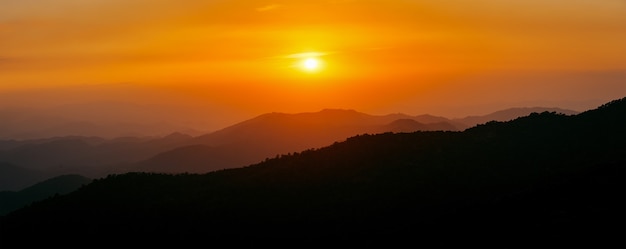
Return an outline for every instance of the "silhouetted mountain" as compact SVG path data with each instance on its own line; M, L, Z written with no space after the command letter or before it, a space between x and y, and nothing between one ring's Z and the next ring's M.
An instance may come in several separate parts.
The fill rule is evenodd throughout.
M410 132L420 130L457 130L454 125L440 121L446 119L428 115L413 117L402 114L393 114L382 116L369 115L351 110L326 109L319 112L311 113L288 114L282 113L268 113L212 133L194 138L195 143L209 146L196 146L184 148L178 148L171 151L162 153L139 164L135 171L178 173L188 172L197 173L203 173L228 168L239 167L281 154L325 146L358 134L394 131L401 125L398 120L410 120L421 125L409 127L404 125L403 129ZM417 120L433 121L437 123L421 123Z
M19 191L0 191L0 204L0 216L5 215L10 212L36 201L39 201L53 196L56 194L65 194L75 190L82 186L91 182L91 179L78 175L62 175L44 181Z
M164 152L151 159L138 163L137 167L129 167L135 171L159 172L168 173L203 173L228 168L239 167L281 154L285 154L302 150L322 147L355 135L389 132L441 131L454 131L469 128L467 124L440 117L425 114L416 116L411 116L403 114L392 114L380 116L364 114L353 110L325 109L319 112L291 114L279 113L268 113L209 134L201 136L195 138L193 143L205 145L210 147L195 147ZM530 110L542 110L547 108L520 108L519 110L498 112L484 117L476 117L469 119L493 119L498 120L519 113L525 113Z
M393 114L381 116L370 115L350 110L326 109L319 112L311 113L300 113L296 114L274 113L265 114L209 134L197 137L198 143L209 145L219 145L253 141L258 140L257 136L262 136L275 139L281 139L298 140L298 138L305 138L308 144L300 146L300 148L292 148L297 150L326 145L346 138L354 135L371 132L377 129L379 126L386 125L398 119L412 119L421 122L418 118L402 114ZM423 119L430 120L432 116L424 116ZM429 122L422 122L426 124Z
M316 113L284 114L272 112L213 133L196 138L180 133L175 133L162 137L120 137L113 139L106 139L98 137L68 136L26 140L0 140L0 160L22 167L22 171L5 171L2 177L8 179L0 186L0 190L16 190L50 177L66 174L80 174L95 178L108 174L135 171L178 173L186 172L201 173L247 165L276 155L325 146L355 135L368 133L425 131L434 130L459 130L467 128L462 123L431 115L412 116L401 114L393 114L381 116L370 115L350 110L327 109ZM481 120L509 117L532 110L544 110L535 108L519 108L514 111L502 111L482 118ZM185 147L195 144L211 145L209 147Z
M132 168L134 171L172 173L199 172L204 172L222 169L217 167L225 165L244 165L246 161L237 156L243 152L235 150L230 151L226 149L218 147L219 148L203 145L192 145L190 146L180 147L167 152L161 153L152 158L137 164Z
M469 116L464 118L458 119L453 119L453 121L464 124L468 127L467 128L475 126L479 124L483 124L490 121L507 121L512 120L516 118L530 115L532 113L553 112L568 115L574 115L580 113L576 111L558 108L532 107L522 107L518 108L511 108L499 111L493 112L493 113L481 116Z
M177 147L186 145L193 137L178 133L174 133L164 137L121 137L114 139L108 140L100 138L73 136L21 141L16 143L13 143L4 150L0 150L0 160L10 162L30 168L35 169L43 169L60 166L69 167L77 166L80 167L92 167L104 165L110 165L125 162L133 162L149 158L154 155Z
M126 168L130 164L150 158L160 153L179 147L189 145L192 140L191 136L180 133L174 133L163 137L121 137L109 140L97 137L88 137L72 136L18 141L12 140L0 141L0 162L4 161L21 167L21 171L9 171L5 168L0 177L7 179L0 186L0 190L14 190L31 185L39 181L59 175L70 174L79 174L94 178L102 177L112 173L128 172ZM24 172L38 173L34 179Z
M448 122L452 123L454 126L459 125L449 119L444 117L430 115L428 114L423 114L421 115L413 116L412 119L416 120L416 121L427 124L437 123ZM458 126L457 129L458 131Z
M183 141L183 142L193 138L194 137L187 134L184 134L179 132L175 132L163 137L164 142L165 141L172 142L179 141Z
M376 133L393 132L404 132L427 131L453 131L458 129L451 124L447 122L443 122L426 124L421 123L413 119L398 119L387 125L380 127Z
M0 191L6 190L15 191L31 185L42 180L46 179L45 173L35 170L28 169L14 165L10 163L0 162Z
M84 241L93 242L89 246L176 247L206 246L211 247L350 247L543 248L624 248L626 232L626 139L626 97L586 112L571 116L548 112L537 113L505 122L494 121L462 131L425 131L406 133L363 134L329 146L276 157L247 167L217 171L205 174L184 174L128 173L99 179L67 195L57 196L16 211L0 219L3 246L84 246ZM81 240L63 239L69 234Z
M136 170L172 172L206 172L227 168L238 167L281 154L325 146L357 134L397 131L410 132L420 130L461 130L468 127L464 124L441 117L426 115L411 116L403 114L392 114L381 116L370 115L350 110L327 109L319 112L294 114L270 113L245 121L215 132L195 138L181 133L175 133L162 137L119 137L111 140L99 137L68 136L26 140L0 140L0 160L26 168L45 172L46 177L64 174L80 174L92 177L101 177L110 173L118 173ZM183 166L170 164L166 167L158 160L149 160L161 153L167 154L169 150L194 144L207 145L214 148L205 152L206 156L198 156L197 148L189 152L197 155L184 155L184 150L176 150L173 154L183 157L199 159L195 161L182 158L176 160L172 155L163 157L170 158L174 161L189 162ZM90 108L78 106L73 106L68 109L77 114L88 112ZM21 113L4 113L15 119L19 119ZM134 111L117 114L129 118ZM99 105L93 110L98 110L111 104ZM123 109L124 104L112 105L118 109ZM143 161L138 168L134 163ZM90 117L95 118L94 114L90 112ZM408 120L413 120L422 124L415 123Z
M106 139L99 137L72 136L62 136L60 137L53 137L33 139L23 140L0 140L0 150L4 151L27 145L34 145L47 143L56 141L69 140L74 140L83 142L90 145L97 145L102 143L106 141Z
M426 130L427 126L419 122L412 119L399 119L381 128L381 132L376 132L378 133L382 133L387 131L390 132L412 132L422 130Z

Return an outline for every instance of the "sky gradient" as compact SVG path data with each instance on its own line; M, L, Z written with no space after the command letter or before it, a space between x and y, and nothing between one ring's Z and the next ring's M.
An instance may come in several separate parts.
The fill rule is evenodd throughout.
M121 102L181 110L164 118L176 118L214 129L266 112L305 112L331 108L353 109L372 114L398 113L417 114L427 113L450 117L483 114L514 106L543 106L567 108L583 111L610 100L626 96L626 1L618 0L334 0L323 1L198 0L0 0L0 107L18 106L36 108L91 102ZM318 58L321 67L313 72L302 70L299 64L308 57Z

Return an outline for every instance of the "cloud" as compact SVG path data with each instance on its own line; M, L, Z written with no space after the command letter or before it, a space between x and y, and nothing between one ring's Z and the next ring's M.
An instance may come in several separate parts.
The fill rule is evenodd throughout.
M277 9L283 6L279 4L271 4L262 7L256 8L256 11L261 12L269 11Z
M294 59L301 58L318 57L323 56L330 54L329 52L305 52L303 53L298 53L281 56L283 58L290 58Z

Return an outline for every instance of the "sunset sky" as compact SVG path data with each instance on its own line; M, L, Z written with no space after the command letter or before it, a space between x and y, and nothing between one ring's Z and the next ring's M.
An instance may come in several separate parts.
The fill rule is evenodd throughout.
M196 119L210 131L267 112L309 112L329 108L351 109L372 114L403 113L414 115L428 113L452 118L470 115L480 115L506 108L520 106L545 106L566 108L583 111L610 100L626 96L626 1L620 0L253 0L0 0L0 109L15 106L36 108L93 102L123 102L162 108L166 106L186 111L172 111L167 118Z

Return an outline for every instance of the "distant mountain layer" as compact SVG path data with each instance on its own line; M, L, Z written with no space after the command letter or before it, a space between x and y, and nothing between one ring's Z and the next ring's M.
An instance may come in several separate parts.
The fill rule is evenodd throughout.
M20 140L70 136L99 137L110 139L118 137L147 137L162 136L175 132L179 132L196 136L206 134L208 130L215 130L215 128L208 129L200 125L214 119L209 112L200 108L185 108L170 106L144 106L131 103L115 102L92 102L37 109L13 107L0 107L0 136L0 140L20 139ZM498 115L477 116L452 120L427 114L415 116L400 114L385 115L388 124L397 119L410 118L422 123L450 122L459 130L492 120L504 121L521 116L526 116L532 112L540 112L553 110L567 114L576 112L555 108L534 107L536 108L515 108L495 113ZM321 112L332 112L331 108ZM194 117L190 121L189 117Z
M319 112L291 114L279 113L268 113L205 135L193 137L182 133L175 133L162 137L121 137L113 139L106 139L98 137L72 136L25 140L0 140L0 161L16 165L27 171L37 172L38 176L34 178L19 172L9 172L1 177L8 178L6 186L0 186L0 190L14 190L53 176L65 174L79 174L95 178L114 173L133 171L180 173L184 172L203 173L227 168L240 167L282 154L290 153L329 145L355 135L396 132L432 131L436 130L457 131L468 128L480 118L475 117L470 120L454 120L425 114L414 116L402 114L370 115L351 110L326 109ZM554 110L571 113L565 110L534 108L509 110L490 115L488 119L500 120L541 110Z
M533 107L525 107L523 108L511 108L495 112L487 115L481 116L470 116L460 119L453 119L454 121L465 124L467 127L471 127L491 121L507 121L512 120L516 118L530 115L532 113L553 112L561 114L570 115L575 115L580 112L565 109L557 108Z
M66 194L75 190L82 186L91 182L91 179L78 175L62 175L41 182L19 191L0 191L0 216L8 213L24 206L53 196L56 194Z
M160 136L177 131L195 135L206 133L185 125L180 125L184 121L176 118L186 115L178 115L192 110L173 110L160 106L145 106L129 103L103 102L93 102L60 106L38 109L12 107L0 108L0 132L0 139L36 139L44 137L72 136L94 136L103 137L107 139L124 136L135 136L139 137L152 136ZM169 122L173 120L179 123Z
M537 113L504 122L488 122L463 131L424 131L405 133L362 134L325 147L276 156L247 167L217 171L205 174L187 174L127 173L98 179L74 192L45 200L0 218L0 233L3 237L3 245L62 247L84 246L87 241L106 247L123 245L130 247L187 247L201 245L209 247L364 247L485 248L622 248L626 246L624 221L626 217L626 139L626 97L608 103L596 109L571 116L547 112ZM402 119L397 125L401 127L418 125ZM190 147L190 150L215 149L211 147Z
M370 115L352 110L326 109L319 112L291 114L279 113L268 113L209 134L196 137L192 143L209 146L204 148L195 146L164 152L148 160L138 163L135 171L178 173L188 172L195 173L204 173L216 170L244 166L280 154L285 154L313 148L317 148L341 141L348 137L363 134L373 134L389 132L440 131L459 131L472 126L486 119L499 121L503 121L541 111L553 111L558 113L571 114L576 112L552 108L518 108L506 110L485 116L456 120L428 115L411 116L403 114L392 114L380 116Z
M194 138L192 143L205 146L195 146L183 147L162 153L137 165L136 171L179 173L185 172L204 173L221 169L245 166L277 155L330 145L351 136L368 133L399 132L411 132L419 130L459 130L453 124L442 121L435 123L422 123L417 120L445 120L441 118L434 118L430 116L411 117L406 115L396 114L381 116L375 116L348 110L327 109L316 113L303 113L295 114L273 113L265 114L212 133ZM401 125L402 120L410 120L411 125Z
M45 173L34 170L28 169L14 165L10 163L0 162L0 191L7 190L14 191L19 190L28 186L35 183L45 179L46 178Z

